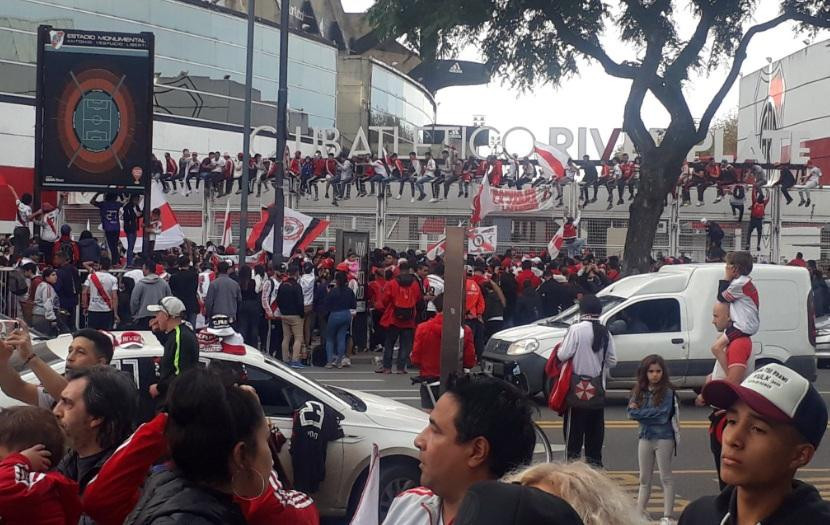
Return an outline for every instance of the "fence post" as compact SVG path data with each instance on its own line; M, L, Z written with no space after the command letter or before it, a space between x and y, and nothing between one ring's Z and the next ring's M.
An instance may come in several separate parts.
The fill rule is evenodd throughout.
M771 189L772 210L770 228L770 241L769 245L770 251L770 263L779 264L780 254L781 228L782 224L781 207L780 196L780 186L776 186Z

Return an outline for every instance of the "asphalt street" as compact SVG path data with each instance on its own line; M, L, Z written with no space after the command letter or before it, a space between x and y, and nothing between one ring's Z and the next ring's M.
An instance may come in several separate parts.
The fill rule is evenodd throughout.
M682 401L680 412L681 436L673 466L676 496L675 505L675 519L688 503L701 496L715 494L718 490L717 479L708 439L708 416L711 410L693 406L694 392L680 391ZM608 405L605 412L606 428L603 461L610 475L616 480L636 499L639 484L638 477L637 451L638 426L626 417L627 391L610 391ZM419 388L412 385L408 376L374 374L374 367L368 354L364 354L353 360L355 364L350 368L328 370L317 368L303 370L303 374L326 384L368 392L420 408ZM801 470L800 478L816 486L826 500L830 498L830 437L827 437L809 467ZM547 408L540 396L536 401L539 409L536 420L546 432L553 445L561 450L563 443L562 419ZM649 509L655 519L661 517L663 500L658 474L655 469ZM815 386L830 405L830 370L822 369Z

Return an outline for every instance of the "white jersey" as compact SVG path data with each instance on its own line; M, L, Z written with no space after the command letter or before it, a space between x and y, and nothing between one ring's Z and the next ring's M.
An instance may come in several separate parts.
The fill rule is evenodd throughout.
M17 209L15 224L16 227L24 227L28 228L31 221L32 209L30 206L18 200L16 201Z
M430 274L426 278L424 284L427 294L436 297L439 295L444 293L445 285L443 278L439 276ZM429 301L427 307L427 311L432 312L437 312L436 306L434 305L433 301Z
M59 229L59 221L60 209L55 209L42 215L38 221L38 222L42 227L40 233L41 239L48 242L55 242L60 238Z
M90 275L84 283L83 286L88 289L89 297L89 311L94 312L109 312L113 310L101 296L96 285L92 281ZM99 271L94 273L97 277L103 290L107 293L118 291L118 280L112 275L106 272ZM112 307L118 307L114 303Z
M442 506L441 498L425 487L418 487L406 491L400 494L394 499L384 520L382 525L443 525Z

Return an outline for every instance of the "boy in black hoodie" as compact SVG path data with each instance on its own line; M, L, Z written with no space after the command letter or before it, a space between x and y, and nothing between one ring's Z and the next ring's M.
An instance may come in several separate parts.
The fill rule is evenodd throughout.
M749 523L763 525L824 525L830 523L830 503L823 500L815 487L795 479L796 472L811 461L827 427L828 415L826 404L810 382L783 365L771 364L758 369L739 385L720 380L710 382L702 391L706 403L726 410L726 425L723 432L723 446L721 456L721 477L728 486L718 495L701 498L689 505L680 517L679 525L735 525Z

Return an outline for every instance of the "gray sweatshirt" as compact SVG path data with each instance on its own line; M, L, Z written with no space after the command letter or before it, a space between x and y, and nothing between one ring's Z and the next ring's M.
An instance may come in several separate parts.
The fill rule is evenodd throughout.
M210 283L205 301L205 316L208 320L215 315L220 314L229 316L232 320L236 320L238 306L241 301L241 290L238 283L225 274L219 274L214 281Z
M130 302L130 309L133 320L149 317L153 317L155 313L148 311L146 306L158 304L162 298L172 295L168 283L154 273L145 276L137 282L132 292Z

